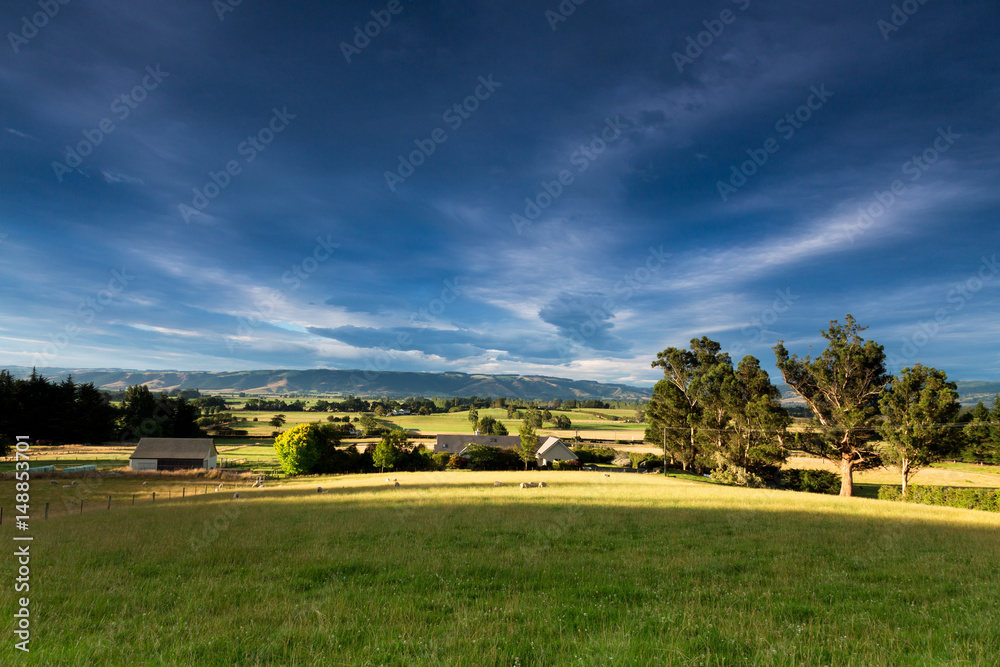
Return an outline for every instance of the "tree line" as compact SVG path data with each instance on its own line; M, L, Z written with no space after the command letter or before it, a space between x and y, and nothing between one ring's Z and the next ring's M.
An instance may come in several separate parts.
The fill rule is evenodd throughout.
M780 406L780 394L756 359L748 354L736 367L718 343L706 337L690 341L690 349L666 348L651 365L663 369L664 378L655 385L647 413L646 441L661 443L666 457L679 461L683 468L714 469L713 475L746 483L760 483L779 469L792 449L820 456L837 465L841 475L840 495L853 496L853 473L890 464L900 468L904 496L910 477L923 466L950 455L983 462L1000 462L1000 396L995 400L992 412L981 403L962 421L956 385L940 370L915 364L894 376L886 371L884 347L861 336L865 329L848 314L843 325L834 319L822 334L828 344L820 354L801 357L788 351L781 340L774 347L777 365L786 383L804 399L813 418L805 427L790 432L791 416Z
M113 406L107 395L91 383L77 384L69 377L57 384L33 371L29 378L15 380L6 369L0 373L0 451L6 454L6 448L17 435L28 435L36 444L99 443L117 440L127 442L135 441L144 436L165 437L195 437L203 434L195 423L201 412L183 397L174 398L163 394L155 395L145 386L130 386L123 393L121 407Z

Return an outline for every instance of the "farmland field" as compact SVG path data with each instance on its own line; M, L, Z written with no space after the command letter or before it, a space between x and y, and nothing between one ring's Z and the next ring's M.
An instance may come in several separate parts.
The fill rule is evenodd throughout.
M31 599L33 619L32 653L17 658L25 664L372 665L728 664L829 665L994 664L1000 648L1000 582L994 574L1000 554L1000 517L990 513L776 491L746 490L663 477L572 472L485 473L453 472L394 474L402 486L387 485L384 475L346 476L242 491L238 501L227 491L97 510L33 521ZM107 478L94 496L128 491L137 481ZM14 581L14 558L0 559L0 579ZM14 662L10 635L0 648L0 664ZM56 496L63 488L36 479L33 489ZM514 482L546 480L549 488L519 489ZM0 614L12 618L13 595L0 601ZM4 520L0 537L11 540L11 522ZM0 495L12 497L11 482L3 481Z

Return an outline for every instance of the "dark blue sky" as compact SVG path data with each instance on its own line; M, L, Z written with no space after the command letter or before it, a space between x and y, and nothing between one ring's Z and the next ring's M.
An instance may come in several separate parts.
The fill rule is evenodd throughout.
M524 2L210 2L72 2L62 5L14 0L0 14L5 41L0 58L0 271L0 364L219 370L277 367L532 373L645 384L659 375L648 366L658 350L708 334L737 357L754 353L774 374L771 347L779 337L800 354L823 344L819 330L850 312L885 346L894 370L917 361L944 369L954 379L1000 379L1000 233L999 10L996 2L760 2L748 0L689 3L623 2Z

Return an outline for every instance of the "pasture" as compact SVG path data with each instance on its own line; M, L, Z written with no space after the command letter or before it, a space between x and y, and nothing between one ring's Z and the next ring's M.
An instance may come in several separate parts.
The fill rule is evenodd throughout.
M1000 554L1000 516L981 512L777 491L739 489L667 477L577 472L480 473L450 472L396 474L398 489L381 474L309 479L252 490L201 495L50 518L32 524L32 653L16 657L23 664L372 665L547 665L554 664L801 665L994 664L1000 648L1000 582L994 574ZM0 558L0 580L11 582L16 574L13 557ZM10 635L0 647L0 664L14 663ZM100 494L130 484L135 480L103 479ZM12 618L13 595L0 599L0 614ZM521 480L548 481L548 488L519 489ZM10 480L0 483L3 500L14 494ZM13 527L5 519L0 536L10 541ZM37 479L31 486L40 493L48 483Z

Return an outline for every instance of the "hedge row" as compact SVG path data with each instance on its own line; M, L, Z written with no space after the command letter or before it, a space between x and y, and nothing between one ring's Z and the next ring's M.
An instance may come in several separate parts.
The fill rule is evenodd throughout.
M910 485L904 498L899 487L892 485L879 487L878 498L882 500L903 501L931 505L944 506L993 512L1000 511L1000 491L992 489L953 487L921 486Z

